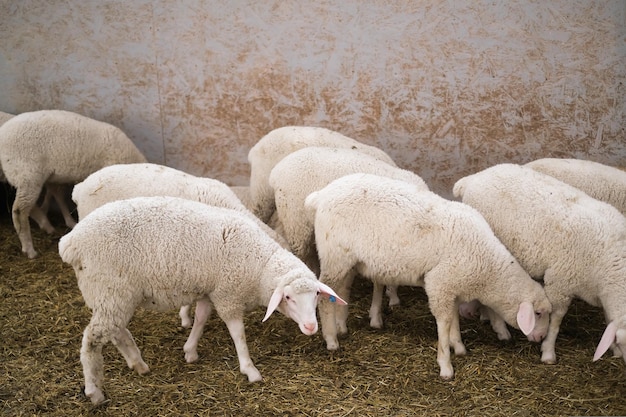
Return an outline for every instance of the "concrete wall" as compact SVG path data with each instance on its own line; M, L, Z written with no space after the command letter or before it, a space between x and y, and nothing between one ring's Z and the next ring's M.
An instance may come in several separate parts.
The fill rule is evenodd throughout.
M52 107L71 110L118 125L127 132L152 161L236 184L248 183L247 151L268 130L290 124L325 126L386 150L401 166L421 174L434 190L448 196L453 182L461 176L502 161L523 162L543 156L575 157L626 166L625 108L626 72L626 3L622 0L485 1L287 0L133 0L129 1L97 0L0 0L0 110L15 113Z

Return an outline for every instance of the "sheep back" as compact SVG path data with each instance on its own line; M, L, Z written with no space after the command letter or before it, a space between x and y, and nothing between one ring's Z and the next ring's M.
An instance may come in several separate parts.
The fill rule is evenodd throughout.
M428 190L426 183L415 173L391 165L379 159L352 149L342 149L318 147L307 147L294 152L286 156L275 166L270 175L269 181L274 193L277 214L284 231L284 235L297 255L305 256L312 244L313 232L313 226L311 214L306 212L304 204L305 199L311 192L321 189L332 181L345 175L356 173L369 173L405 181L417 189Z
M249 309L263 303L259 299L258 282L268 261L276 252L284 250L252 221L236 211L209 206L189 200L171 197L139 197L105 204L80 221L74 229L59 241L59 252L63 261L73 266L86 304L91 308L102 303L102 297L128 300L148 308L163 310L180 307L206 295L235 300L234 310ZM270 289L261 296L269 298Z
M145 158L129 138L118 127L71 112L59 110L42 110L19 114L0 126L0 160L7 179L13 185L18 187L22 178L30 178L41 175L46 181L62 183L76 183L102 167L115 163L146 162Z
M622 214L626 215L626 172L618 168L592 161L575 159L547 158L542 158L526 164L526 166L543 173L558 179L570 185L580 189L592 197L610 204L617 208Z
M271 131L259 140L249 151L248 158L251 167L250 186L250 192L254 213L264 221L268 221L274 209L273 196L268 180L271 171L278 162L291 153L300 149L312 146L353 149L372 156L391 165L396 166L392 158L381 149L363 143L335 131L320 127L302 126L285 126Z
M455 183L453 191L454 195L478 210L486 219L496 234L531 275L536 278L541 278L549 268L551 277L557 277L553 283L546 277L546 285L560 288L560 293L579 297L593 305L599 305L599 283L621 280L626 270L626 218L613 206L593 198L582 191L550 176L527 167L511 164L500 164L460 179Z

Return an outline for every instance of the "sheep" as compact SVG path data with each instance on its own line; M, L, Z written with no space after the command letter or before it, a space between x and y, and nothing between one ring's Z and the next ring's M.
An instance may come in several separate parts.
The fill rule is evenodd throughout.
M316 147L306 147L288 155L276 164L269 177L269 184L273 190L276 207L276 212L284 230L284 235L291 247L293 252L316 272L317 266L317 259L314 252L313 225L305 213L304 201L308 194L324 187L333 180L345 175L359 172L376 174L401 179L413 183L423 189L428 189L426 183L417 175L410 171L401 169L373 157L352 149L347 149Z
M71 199L76 203L79 219L82 219L94 210L107 202L141 196L168 196L186 198L217 207L229 208L240 212L254 220L260 227L286 249L290 249L285 239L251 213L241 202L235 193L225 184L217 180L209 178L197 177L179 170L161 165L148 163L137 163L133 164L116 164L105 167L91 174L82 182L74 186ZM180 310L179 314L182 326L186 328L191 326L190 305L185 305Z
M526 163L525 166L551 176L583 191L595 198L615 206L622 214L626 215L626 172L618 168L596 162L585 160L561 158L543 158ZM475 302L460 306L460 314L467 318L474 318L478 316L489 321L501 340L510 340L510 334L501 320L488 309Z
M251 171L250 176L250 194L253 213L267 223L275 209L274 194L269 184L269 177L272 170L277 163L289 154L300 149L311 146L354 149L377 158L388 163L389 165L396 166L392 158L379 148L365 144L336 132L325 128L305 126L285 126L271 131L259 140L250 150L248 154L248 159Z
M445 380L452 379L454 372L450 358L450 344L458 356L467 353L461 339L457 309L459 303L476 299L491 307L512 326L520 329L532 341L540 341L546 333L551 306L541 285L531 278L494 234L487 223L477 211L465 204L444 199L438 195L402 181L368 174L354 174L339 178L320 190L313 192L306 198L305 205L314 216L315 239L321 266L320 281L335 288L341 298L348 301L353 278L357 273L379 284L423 286L427 295L430 309L437 322L438 342L437 361L440 367L440 377ZM336 308L322 302L319 307L323 336L330 351L338 348ZM344 321L347 314L343 312L338 319Z
M592 197L610 204L614 206L624 215L626 215L626 172L618 168L592 161L575 159L543 158L531 162L524 165L535 170L554 177L587 193Z
M65 196L66 190L61 186L49 184L45 186L45 192L43 202L41 207L36 206L35 204L29 216L35 220L41 229L50 234L54 232L54 228L51 224L46 214L52 199L56 200L58 206L64 218L66 225L71 229L76 223L72 217L69 209L65 201ZM16 115L12 114L0 111L0 127L7 121ZM7 182L2 170L0 168L0 182Z
M314 247L313 225L304 212L304 200L310 192L320 189L333 180L347 174L359 172L370 173L404 180L427 190L428 186L419 176L410 171L401 169L379 158L362 153L361 150L310 146L296 151L284 157L272 170L269 177L269 184L273 190L276 210L283 234L289 243L293 252L315 272L319 272L319 265ZM396 287L387 288L391 306L399 304ZM372 317L372 327L379 328L383 325L379 317ZM374 298L378 299L382 293L382 288L375 287Z
M73 184L83 180L91 173L105 166L118 163L146 162L146 159L129 138L117 127L71 112L59 110L42 110L18 114L0 126L0 162L7 180L17 190L12 209L13 222L21 243L23 252L30 258L36 257L37 253L33 245L28 218L35 205L42 188L47 184Z
M150 371L126 326L138 307L164 311L197 301L196 317L192 331L184 347L186 361L197 360L197 346L203 327L213 308L225 323L235 344L241 371L251 383L263 379L250 357L244 333L244 313L258 306L267 306L264 322L276 310L293 319L303 334L312 335L318 330L316 308L319 297L328 297L339 303L344 303L331 288L320 282L302 262L272 239L254 221L240 212L175 197L137 197L105 204L78 222L77 226L59 240L59 253L63 261L73 267L85 303L92 311L91 320L84 330L80 355L85 381L85 394L95 405L104 402L102 345L110 341L117 347L131 369L142 375Z
M539 172L529 167L512 164L499 164L458 180L453 187L453 195L480 211L496 234L533 278L543 280L546 293L553 306L548 333L542 344L541 361L547 364L556 363L555 345L560 325L573 298L579 298L592 305L602 307L608 324L594 356L595 361L615 342L614 352L623 356L626 362L626 285L626 218L614 206L593 198L582 191L550 176Z

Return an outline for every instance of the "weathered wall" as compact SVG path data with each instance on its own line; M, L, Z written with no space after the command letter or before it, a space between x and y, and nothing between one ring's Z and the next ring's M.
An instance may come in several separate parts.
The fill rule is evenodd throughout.
M247 151L264 133L287 124L323 125L386 150L401 166L419 173L437 191L447 195L456 178L501 161L523 162L542 156L587 158L618 165L626 165L625 113L626 67L626 3L622 0L484 1L386 1L198 0L67 1L0 0L0 110L13 113L53 107L72 110L118 125L132 137L152 161L236 184L248 182Z

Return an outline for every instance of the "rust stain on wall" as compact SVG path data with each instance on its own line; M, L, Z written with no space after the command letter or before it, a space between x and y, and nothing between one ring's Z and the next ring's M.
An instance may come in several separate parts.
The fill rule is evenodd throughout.
M191 1L175 6L166 1L92 2L69 1L64 9L32 0L0 3L0 36L0 111L15 112L46 108L65 108L113 123L125 129L152 161L236 184L246 184L249 173L246 153L257 140L273 128L290 124L325 126L386 150L401 166L421 174L433 189L449 197L452 183L461 176L503 161L522 162L545 156L577 157L626 166L625 112L626 6L623 1L558 0L551 2L442 2L429 0L407 3L349 1L305 3L272 0L239 2L221 0Z

